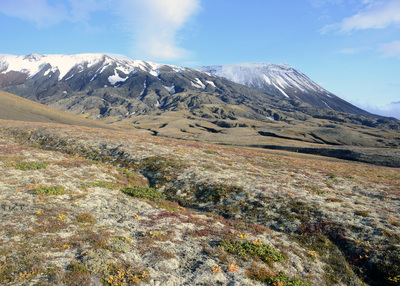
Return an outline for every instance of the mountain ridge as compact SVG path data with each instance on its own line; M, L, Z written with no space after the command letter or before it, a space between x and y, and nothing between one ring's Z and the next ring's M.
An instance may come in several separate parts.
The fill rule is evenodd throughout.
M14 71L28 74L28 77L33 77L45 68L47 72L46 76L50 71L54 72L58 70L60 71L59 80L68 80L78 73L82 72L83 68L89 68L97 64L102 63L102 68L115 64L117 69L126 74L135 71L134 67L149 72L155 76L157 69L163 66L173 67L179 69L184 69L179 67L171 65L154 63L131 59L127 57L123 58L102 53L86 53L73 55L55 54L47 54L43 55L30 53L32 54L24 56L20 56L8 54L0 54L0 74L3 74L7 71ZM111 80L109 83L122 82L122 80L118 81ZM49 64L51 65L51 70L45 67ZM100 70L101 74L104 70Z
M30 54L26 56L18 56L6 54L0 54L0 87L5 88L18 85L38 75L51 76L57 73L58 81L68 81L86 70L98 66L96 70L91 72L91 78L85 80L91 82L104 72L111 67L115 70L107 76L109 86L118 87L136 72L143 71L158 78L160 74L160 69L167 68L179 74L185 71L198 71L228 79L233 82L252 88L265 91L270 94L307 103L314 107L331 109L335 111L344 112L365 116L382 118L381 116L373 115L347 102L321 87L301 72L287 64L255 63L249 63L209 66L205 66L195 69L131 59L120 55L116 56L99 53L87 53L72 55L48 55ZM201 80L197 77L190 82L192 87L203 89L208 85L215 86L212 80ZM177 93L173 83L169 86L163 85L170 92ZM143 85L145 90L145 82Z
M315 107L331 109L337 111L361 115L370 117L371 114L349 103L318 85L303 73L297 69L285 63L280 64L262 63L241 63L237 64L231 64L211 66L203 66L198 69L227 79L240 84L253 88L266 91L272 93L280 93L287 98L296 99L310 104Z

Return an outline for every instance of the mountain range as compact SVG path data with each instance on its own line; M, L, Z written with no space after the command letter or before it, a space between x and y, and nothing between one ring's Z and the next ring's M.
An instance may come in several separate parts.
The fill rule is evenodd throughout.
M104 54L56 55L43 55L31 54L27 56L0 55L0 87L7 91L39 102L76 113L84 113L88 110L98 109L100 116L118 115L126 117L133 114L178 108L178 102L184 103L190 108L200 104L223 102L236 105L243 104L253 110L245 116L252 118L261 119L273 116L272 109L286 105L322 108L328 110L343 112L370 117L378 117L356 107L325 90L299 71L286 64L244 64L204 67L200 67L198 70L187 68L108 56ZM307 115L313 112L303 110ZM244 86L257 90L247 90Z
M399 135L400 121L369 113L347 102L324 89L298 70L286 64L251 63L201 67L196 69L136 60L121 56L113 56L104 54L48 55L31 54L26 56L0 54L0 89L5 91L45 105L83 117L100 120L116 128L133 129L139 132L162 136L224 144L286 149L321 154L320 147L324 147L323 153L333 153L327 147L337 146L400 147ZM343 151L334 156L343 157ZM307 151L310 146L315 149Z

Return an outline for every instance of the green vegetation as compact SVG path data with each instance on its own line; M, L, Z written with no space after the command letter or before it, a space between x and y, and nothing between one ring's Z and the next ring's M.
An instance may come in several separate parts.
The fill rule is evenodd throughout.
M16 169L25 171L30 170L35 170L46 169L48 166L48 164L39 162L18 162L14 164Z
M272 265L273 262L281 261L285 260L281 253L277 251L274 247L260 243L258 243L247 241L235 241L223 240L219 242L218 247L222 248L228 252L239 256L243 258L250 256L256 257L260 259L269 265Z
M121 186L117 184L105 181L97 181L99 182L95 182L87 183L83 184L83 186L97 187L111 189L119 189Z
M33 190L33 193L39 195L61 195L65 194L65 187L59 185L57 186L44 186L37 188Z
M132 187L126 187L121 189L122 192L136 198L142 198L152 200L162 200L167 199L165 195L157 191L153 188L142 186L134 186Z

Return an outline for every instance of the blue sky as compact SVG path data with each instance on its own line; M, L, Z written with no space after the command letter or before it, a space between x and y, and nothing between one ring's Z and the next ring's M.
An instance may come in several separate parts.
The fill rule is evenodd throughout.
M287 63L301 71L328 90L348 101L371 112L400 118L400 0L187 0L11 0L0 0L0 34L1 40L0 53L23 55L31 53L49 54L106 53L122 54L137 59L193 67L208 65L253 62Z

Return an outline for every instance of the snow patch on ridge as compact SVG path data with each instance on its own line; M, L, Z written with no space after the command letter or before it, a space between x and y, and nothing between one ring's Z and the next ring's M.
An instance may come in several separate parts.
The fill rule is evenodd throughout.
M211 85L215 88L216 88L216 86L214 82L212 81L206 81L207 83Z
M187 69L182 67L171 65L161 64L139 60L133 60L132 62L132 66L139 69L149 73L157 78L160 74L159 69L163 67L169 67L174 71L178 73L180 73Z
M265 81L268 85L272 85L272 82L270 78L264 74L262 76Z
M325 101L321 101L330 109L332 109Z
M145 80L143 85L143 89L140 94L139 100L141 100L145 97L143 96L147 87L147 80Z
M158 69L164 65L154 63L152 62L147 62L140 60L135 60L132 62L132 66L139 69L144 70L142 71L148 72L152 75L156 77L158 77L159 73Z
M197 88L204 89L205 89L206 86L203 83L198 77L197 79L196 77L195 82L191 81L191 85Z
M282 89L275 84L273 84L285 97L290 98Z
M172 87L164 86L163 84L163 86L169 93L170 94L172 95L176 93L174 85L170 86Z
M114 75L108 77L108 81L113 85L114 85L120 82L125 82L129 77L130 76L126 76L125 78L120 77L120 76L117 71L117 69L114 70Z

